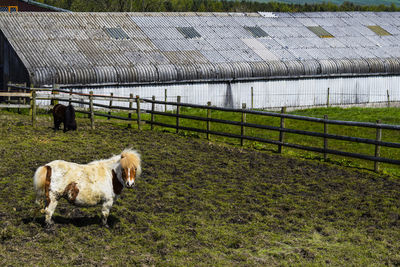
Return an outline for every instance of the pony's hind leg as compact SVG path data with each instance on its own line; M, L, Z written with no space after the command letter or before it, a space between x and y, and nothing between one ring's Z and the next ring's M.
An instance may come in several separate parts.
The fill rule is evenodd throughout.
M46 203L45 214L45 222L47 227L53 226L54 222L52 219L52 216L57 206L58 202L58 200L55 195L50 190L49 195L49 203Z
M44 213L44 200L42 199L37 198L35 202L36 206L34 207L32 215L33 221L37 220L37 218L40 213Z
M34 210L34 216L37 216L39 212L40 213L44 213L45 212L44 207L45 209L45 202L43 198L37 197L35 201L36 206Z

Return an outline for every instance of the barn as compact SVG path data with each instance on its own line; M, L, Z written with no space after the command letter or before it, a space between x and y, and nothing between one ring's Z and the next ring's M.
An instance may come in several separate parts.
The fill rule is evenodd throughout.
M182 102L204 104L210 101L216 106L241 107L241 103L247 103L247 107L264 108L334 105L375 104L400 101L400 12L322 12L300 13L121 13L18 12L0 14L0 43L1 83L4 90L8 82L23 83L37 87L51 87L56 85L76 91L127 96L132 93L141 97L174 100L178 95L182 97Z

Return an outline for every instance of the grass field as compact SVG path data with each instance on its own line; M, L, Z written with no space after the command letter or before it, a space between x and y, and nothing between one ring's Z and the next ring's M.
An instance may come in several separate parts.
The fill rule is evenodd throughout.
M318 108L292 111L290 114L321 118L327 115L329 119L335 120L369 122L374 123L378 120L385 124L389 124L400 125L400 108L344 108L332 107L330 108ZM375 140L376 136L376 129L371 128L336 125L328 125L328 133L338 135L372 139ZM375 145L366 144L344 141L340 141L332 139L328 141L328 148L341 151L364 154L373 156L375 152ZM374 162L352 158L333 155L329 155L327 161L337 165L374 170ZM285 133L285 137L284 141L288 143L314 147L323 148L324 142L323 138L302 135L289 133ZM291 119L285 119L285 128L323 133L324 129L324 124ZM247 113L246 122L261 125L280 127L280 118L248 114ZM280 132L246 127L245 135L278 141ZM322 153L317 153L295 149L283 148L283 154L293 156L324 161ZM211 125L211 130L219 132L230 133L241 135L241 128L238 126L212 122ZM241 114L232 112L212 111L212 118L241 122ZM245 141L244 146L248 148L254 148L260 150L276 151L278 146L269 144L250 141ZM388 130L382 130L382 141L393 142L400 142L400 131ZM188 127L206 130L206 122L186 119L180 119L180 125L184 127ZM381 147L381 156L393 159L400 159L400 149L394 148ZM380 163L380 170L384 173L400 176L400 166ZM201 109L181 108L181 114L203 117L207 117L207 111ZM241 140L213 135L211 140L239 145ZM171 117L156 115L154 120L172 125L176 125L176 119ZM192 136L206 138L206 134L184 131L180 131L180 135ZM159 129L175 132L175 129L156 127ZM150 116L143 115L144 119L150 120ZM144 129L150 129L150 125L144 125ZM120 114L120 116L127 117L127 114Z
M251 146L244 148L215 141L210 142L193 136L182 136L160 131L140 131L103 120L96 120L96 130L90 130L88 119L79 118L77 132L53 133L51 117L45 115L39 116L37 129L32 129L28 116L0 111L0 262L1 266L118 265L197 266L343 266L400 265L400 179L397 175L377 174L363 170L342 167L312 160L281 156L270 151L254 150ZM124 147L132 147L142 152L143 174L134 190L124 190L121 198L113 207L110 218L111 228L100 227L100 208L77 208L61 200L55 214L55 231L46 231L43 227L43 217L34 215L32 176L38 166L55 159L61 159L82 163L118 154Z

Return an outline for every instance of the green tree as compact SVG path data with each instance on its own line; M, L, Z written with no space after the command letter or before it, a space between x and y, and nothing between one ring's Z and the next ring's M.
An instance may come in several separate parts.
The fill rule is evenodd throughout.
M138 12L142 11L155 12L163 11L176 12L242 12L255 12L259 11L278 12L301 12L326 11L400 11L400 9L393 2L390 6L380 5L373 5L365 6L357 5L352 2L346 1L339 5L329 2L310 4L290 4L279 2L262 2L239 0L232 1L224 0L36 0L43 3L77 12L81 11L92 12Z

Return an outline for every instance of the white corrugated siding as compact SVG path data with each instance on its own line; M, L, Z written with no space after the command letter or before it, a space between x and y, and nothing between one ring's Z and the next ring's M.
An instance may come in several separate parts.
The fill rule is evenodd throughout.
M121 96L138 95L142 98L150 98L154 95L157 100L165 100L165 88L167 91L167 100L175 102L177 96L181 96L181 102L206 105L209 100L215 106L241 108L242 103L246 103L249 109L252 103L251 90L253 86L253 108L301 107L323 106L327 104L328 90L329 87L329 104L336 105L363 104L385 102L387 101L387 93L389 91L390 101L400 101L400 76L378 76L376 77L361 77L318 79L287 80L232 82L230 85L226 83L205 83L162 85L154 85L123 87L115 87L115 86L79 89L74 89L74 91L88 93L93 90L95 94L108 95L113 92L115 96ZM95 100L99 103L108 104L108 101L101 101ZM125 103L118 103L114 101L115 105L128 105ZM156 108L160 110L164 107L161 105ZM151 108L148 104L143 108Z

